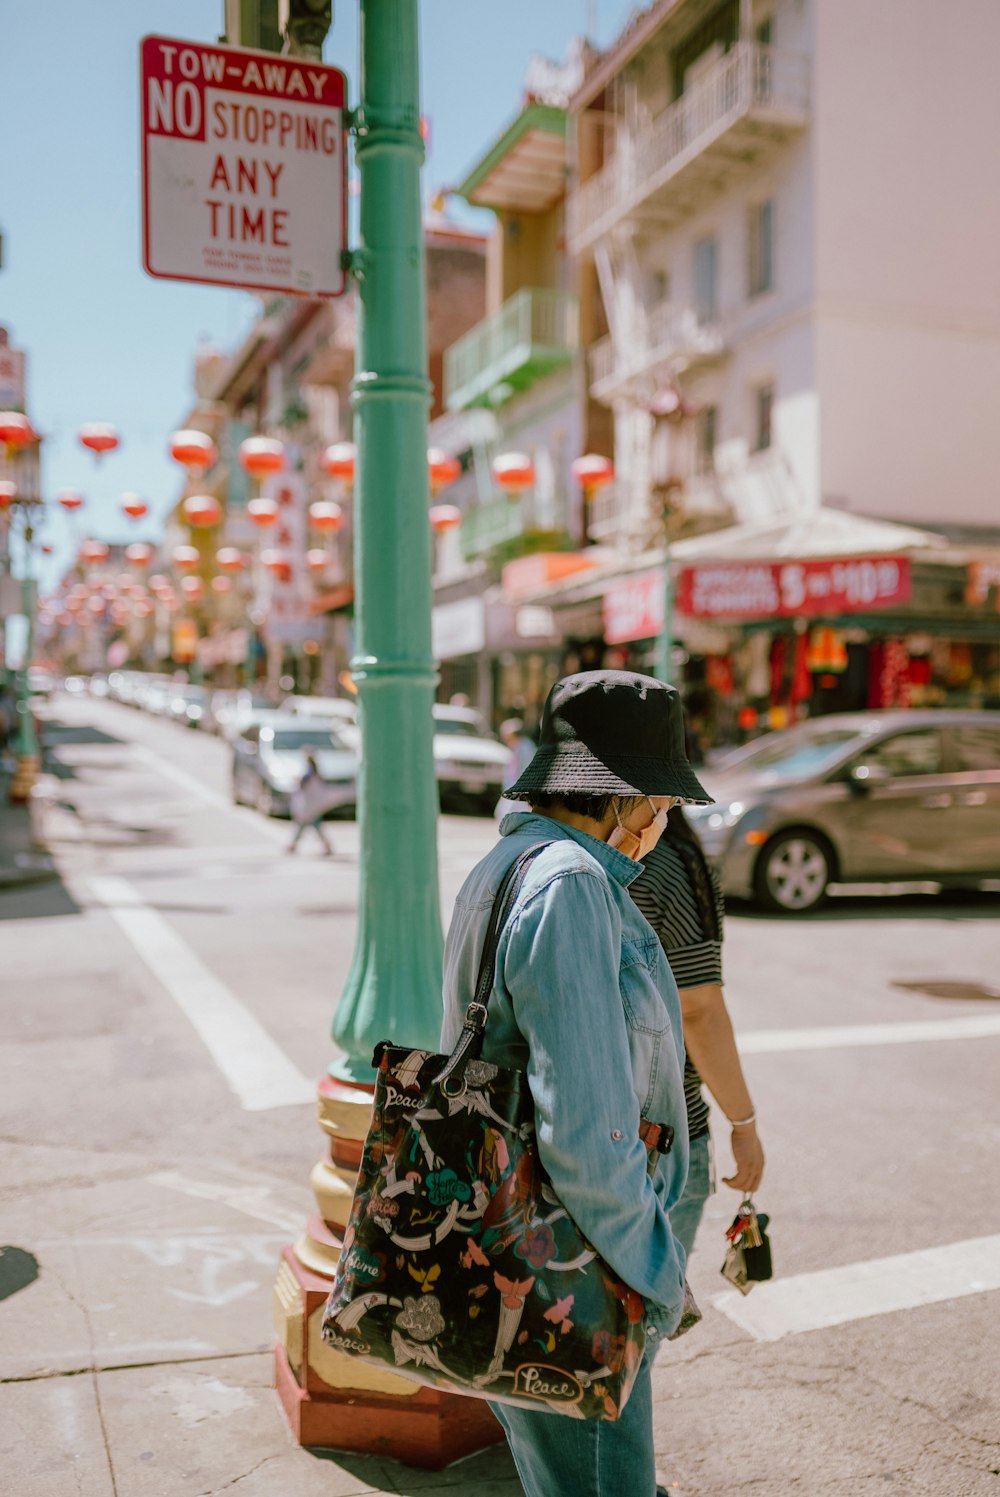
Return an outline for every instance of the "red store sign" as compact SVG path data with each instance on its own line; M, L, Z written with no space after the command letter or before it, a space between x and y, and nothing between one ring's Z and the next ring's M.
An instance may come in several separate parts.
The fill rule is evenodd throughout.
M911 595L910 560L894 556L837 560L776 563L722 563L684 568L679 577L677 600L678 612L697 618L730 619L828 616L883 609L907 602Z

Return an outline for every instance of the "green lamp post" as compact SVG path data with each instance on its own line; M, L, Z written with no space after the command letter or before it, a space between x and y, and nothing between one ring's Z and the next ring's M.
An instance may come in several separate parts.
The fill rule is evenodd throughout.
M360 856L359 927L353 961L331 1031L343 1055L330 1070L340 1080L370 1082L373 1044L388 1035L418 1046L436 1046L440 1021L441 939L436 846L437 796L433 762L431 710L437 676L431 648L431 543L426 448L430 384L427 374L424 268L420 173L424 150L419 126L417 0L361 0L361 102L356 118L356 158L361 178L360 247L352 257L360 304L356 373L353 388L357 466L355 521L356 651L351 667L360 702L364 751L359 787Z

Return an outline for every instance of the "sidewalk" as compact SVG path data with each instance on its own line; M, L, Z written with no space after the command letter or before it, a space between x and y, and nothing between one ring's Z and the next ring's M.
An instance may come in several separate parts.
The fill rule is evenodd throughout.
M45 849L42 838L43 801L36 795L29 805L12 805L9 801L9 789L12 767L11 760L0 761L0 890L52 878L57 876L53 861Z

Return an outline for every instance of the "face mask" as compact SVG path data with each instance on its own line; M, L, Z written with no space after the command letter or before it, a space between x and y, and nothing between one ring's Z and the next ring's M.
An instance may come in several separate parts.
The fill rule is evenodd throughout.
M646 797L654 813L653 822L638 835L623 825L616 800L612 804L618 826L609 839L609 845L620 851L632 860L641 861L658 842L666 826L669 811L669 807L658 810L651 799Z

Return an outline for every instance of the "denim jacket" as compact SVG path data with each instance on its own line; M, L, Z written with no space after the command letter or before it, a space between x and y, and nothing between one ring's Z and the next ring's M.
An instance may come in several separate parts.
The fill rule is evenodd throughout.
M503 818L500 841L469 875L458 896L445 950L442 1050L452 1050L473 994L492 903L506 870L521 852L541 842L552 842L534 860L499 939L496 980L489 1005L482 1057L496 1064L525 1071L534 1103L538 1151L557 1195L588 1240L621 1278L647 1300L647 1330L652 1336L670 1334L680 1317L684 1288L684 1251L671 1232L667 1214L683 1193L688 1163L688 1135L683 1087L684 1052L678 992L659 941L627 892L642 866L585 833L536 813L515 813ZM674 1143L650 1177L639 1131L640 1116L674 1127Z

